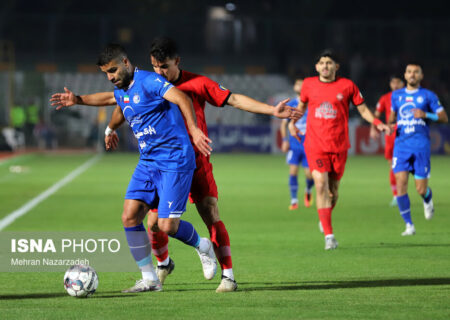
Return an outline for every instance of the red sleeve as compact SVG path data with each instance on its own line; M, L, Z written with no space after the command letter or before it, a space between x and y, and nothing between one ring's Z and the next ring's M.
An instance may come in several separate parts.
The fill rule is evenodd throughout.
M309 99L308 98L308 85L309 81L305 79L302 85L302 86L300 94L300 99L303 103L307 103Z
M356 106L361 105L363 102L364 104L364 99L358 87L352 81L352 90L351 97L352 103Z
M225 88L214 81L206 77L202 77L202 97L204 97L206 101L212 105L219 107L223 107L226 103L228 99L231 94L231 91Z

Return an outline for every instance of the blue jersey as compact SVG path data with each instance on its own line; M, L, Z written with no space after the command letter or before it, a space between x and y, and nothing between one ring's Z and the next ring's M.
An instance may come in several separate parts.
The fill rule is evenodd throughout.
M303 134L304 135L299 135L301 139L302 143L301 143L289 133L289 139L290 149L297 149L302 148L303 150L303 143L305 139L306 129L307 112L307 109L305 113L295 124L295 125ZM299 102L299 98L298 97L295 99L291 99L287 104L288 106L296 108L297 107Z
M127 89L114 89L115 98L138 141L140 155L140 159L161 170L172 171L185 171L195 169L195 155L184 122L182 115L178 107L163 98L164 94L174 86L165 79L156 73L142 70L136 68L134 72L134 77L132 82Z
M412 109L420 109L426 112L438 113L443 110L443 109L437 97L432 91L419 87L418 89L410 91L405 88L400 89L393 92L391 100L391 108L397 115L397 132L395 142L395 149L408 151L421 149L426 150L430 148L429 127L428 120L414 117Z

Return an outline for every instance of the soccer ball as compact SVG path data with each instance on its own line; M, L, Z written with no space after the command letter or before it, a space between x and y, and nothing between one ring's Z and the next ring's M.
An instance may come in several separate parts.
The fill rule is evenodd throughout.
M88 297L93 294L96 290L98 286L98 276L96 272L92 267L84 265L72 265L66 272L64 276L64 286L69 295L76 297Z

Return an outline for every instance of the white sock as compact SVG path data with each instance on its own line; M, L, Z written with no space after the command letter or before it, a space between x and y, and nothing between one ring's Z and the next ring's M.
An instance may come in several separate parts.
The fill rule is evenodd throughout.
M197 248L199 251L203 253L208 251L210 247L210 243L207 238L202 238L201 237L200 242Z
M169 255L165 260L161 262L159 261L157 261L157 265L160 266L166 266L168 265L170 260Z
M291 204L297 204L298 202L298 198L295 198L291 199Z
M232 269L232 268L228 269L223 269L222 274L222 275L227 277L228 278L232 280L234 280L234 275Z
M152 264L151 263L140 267L140 269L142 274L142 278L145 280L146 279L153 281L159 280L156 274Z
M333 238L334 238L334 234L329 234L325 236L326 239Z

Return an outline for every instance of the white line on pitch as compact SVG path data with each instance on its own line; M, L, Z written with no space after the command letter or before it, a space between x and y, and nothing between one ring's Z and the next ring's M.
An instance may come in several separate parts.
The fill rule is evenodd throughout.
M18 218L24 215L41 202L49 197L78 176L85 171L100 159L101 155L97 155L90 159L63 178L46 190L28 202L18 209L12 212L0 221L0 231L2 230L12 223Z

